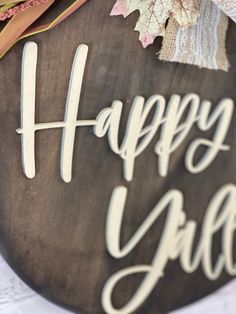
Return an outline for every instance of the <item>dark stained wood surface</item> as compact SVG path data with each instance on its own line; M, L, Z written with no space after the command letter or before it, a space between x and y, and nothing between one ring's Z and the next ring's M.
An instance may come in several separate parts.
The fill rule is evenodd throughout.
M123 181L121 160L110 151L106 139L97 139L92 133L91 127L77 130L72 181L69 185L62 182L59 171L61 136L61 130L49 130L37 133L36 153L37 177L29 181L23 174L21 165L20 138L15 131L20 125L20 82L21 58L24 42L20 42L0 63L0 236L2 253L13 268L26 282L43 295L79 313L98 314L103 313L100 304L101 289L108 278L119 269L132 265L150 262L161 234L163 219L155 225L135 251L123 260L118 261L111 258L106 251L104 237L104 229L108 204L113 188L123 183L129 190L124 229L124 241L132 234L165 192L171 188L181 189L185 194L185 209L189 218L195 219L201 224L206 207L215 191L223 184L236 181L236 123L232 124L227 140L232 145L230 153L221 153L210 167L198 176L191 175L183 168L183 157L187 145L182 146L172 158L168 177L162 180L157 174L157 158L153 152L153 144L136 162L135 177L131 184ZM39 44L39 55L36 121L58 121L64 119L64 108L71 65L76 47L82 43L88 44L90 49L79 112L79 118L95 118L99 111L110 104L115 98L124 101L123 129L134 96L141 95L147 97L157 93L163 94L166 98L175 93L183 95L190 92L198 93L202 99L208 99L215 103L225 96L236 99L236 27L231 23L228 35L228 53L232 66L229 73L204 70L191 66L158 62L155 55L161 45L158 39L153 46L143 50L138 40L138 33L133 31L137 15L135 14L125 20L120 17L108 17L114 1L98 0L90 0L80 10L57 28L47 33L35 36L33 40ZM137 313L162 314L194 301L213 291L230 279L225 273L218 281L211 282L205 278L201 269L191 275L185 274L176 262L170 262L166 274L145 304ZM124 281L115 297L116 303L121 306L137 285L134 280ZM195 130L190 134L186 143L199 133ZM219 251L219 244L214 247L215 257Z

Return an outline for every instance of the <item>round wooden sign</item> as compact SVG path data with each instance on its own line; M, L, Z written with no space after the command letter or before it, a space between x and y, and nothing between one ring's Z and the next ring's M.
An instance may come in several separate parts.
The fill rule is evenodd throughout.
M210 100L212 104L204 125L204 117L202 117L202 129L194 122L180 145L169 154L168 167L163 166L168 160L161 160L156 153L158 139L164 127L157 129L152 141L136 158L132 169L132 158L126 163L128 151L133 142L127 144L127 150L120 156L111 149L107 135L98 139L92 126L78 126L75 134L73 159L72 178L68 184L61 178L61 151L63 132L62 127L39 129L35 134L35 177L30 180L25 174L22 165L22 137L15 130L22 127L21 84L21 67L24 42L17 44L0 63L0 90L1 94L0 117L0 234L2 252L13 269L34 289L48 298L78 313L99 314L104 312L104 304L107 300L104 295L104 288L112 290L112 303L115 309L122 309L137 294L149 271L153 270L153 287L140 292L140 297L144 299L133 313L163 314L199 299L220 287L230 279L226 257L221 273L210 281L206 274L209 260L214 270L220 256L228 255L224 243L227 233L221 220L227 225L227 220L224 216L224 208L230 197L221 202L223 214L219 210L217 219L222 228L215 226L215 230L207 239L206 216L212 203L216 204L223 187L231 189L236 180L235 112L222 144L218 142L218 152L204 171L192 173L186 169L186 153L197 138L213 141L221 122L221 135L224 127L219 117L221 99L228 98L236 99L236 25L230 25L229 31L228 52L231 64L229 73L201 69L191 66L157 61L156 53L159 49L159 42L144 50L137 39L138 35L129 25L135 25L136 14L121 22L121 18L109 17L114 1L96 1L90 0L70 18L53 30L33 37L38 46L35 112L35 123L64 121L67 94L73 60L78 45L85 44L88 48L77 119L94 121L104 108L111 108L115 99L123 103L118 127L119 143L124 139L128 126L132 128L131 113L135 111L134 100L138 94L146 99L153 95L162 95L167 104L172 95L184 95L195 93L202 100ZM153 210L170 196L169 191L173 191L173 199L177 199L175 207L182 206L185 215L176 218L184 220L178 227L185 233L184 224L191 221L197 222L194 239L190 239L193 253L202 245L202 255L195 270L184 271L179 262L177 244L165 263L160 261L154 266L154 260L165 241L172 204L166 201L166 208L159 215ZM115 256L110 255L108 244L116 246L112 241L120 220L118 203L125 201L120 238L120 247L125 249ZM156 113L154 108L147 114L143 136L148 133L148 127ZM111 278L127 268L127 275L118 280L113 289ZM201 159L211 144L197 150L194 163ZM186 119L188 110L183 112L182 119ZM163 248L162 259L168 253ZM112 198L114 207L112 217L111 206ZM125 311L108 313L130 313ZM66 149L64 157L69 158ZM182 257L187 251L187 243Z

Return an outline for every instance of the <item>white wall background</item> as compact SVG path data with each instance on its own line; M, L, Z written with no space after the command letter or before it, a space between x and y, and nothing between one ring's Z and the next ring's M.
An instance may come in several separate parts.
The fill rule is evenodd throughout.
M0 255L0 314L70 314L72 313L60 308L44 299L33 291L24 283L18 277ZM234 280L213 294L183 309L175 311L169 314L236 314L236 280Z

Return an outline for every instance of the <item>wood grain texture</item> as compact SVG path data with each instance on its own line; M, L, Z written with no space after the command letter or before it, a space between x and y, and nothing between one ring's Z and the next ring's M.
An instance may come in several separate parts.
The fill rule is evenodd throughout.
M121 160L111 152L106 139L97 139L90 128L80 128L77 132L74 158L73 179L70 184L64 184L60 177L60 162L61 130L49 130L38 133L36 143L36 153L37 177L31 181L24 177L21 165L20 138L15 131L20 125L20 77L22 49L25 42L20 42L0 63L0 231L1 249L7 260L24 280L43 295L79 313L101 314L100 297L101 290L108 277L120 269L130 265L150 262L161 234L164 218L156 224L135 251L123 260L118 261L111 258L106 251L104 237L104 228L108 204L113 188L118 185L123 184L128 187L129 193L123 232L123 242L132 234L165 192L171 188L181 189L185 194L185 209L189 218L195 219L201 224L207 204L217 189L224 184L230 182L236 183L236 145L232 145L230 153L221 153L211 166L204 172L199 175L191 175L184 169L183 158L187 143L199 133L194 129L186 142L176 153L172 159L168 178L162 179L157 174L157 159L153 152L153 145L137 160L134 180L128 184L123 180ZM159 62L155 54L160 49L159 41L144 51L138 40L138 33L133 31L137 15L135 14L125 20L120 17L108 17L114 1L90 0L79 11L55 29L47 33L35 36L33 40L39 44L39 57L36 118L38 122L63 120L66 95L73 56L77 46L82 43L88 44L90 49L79 112L79 118L93 119L104 106L109 106L114 99L119 99L125 102L122 124L124 130L127 117L133 98L137 95L148 97L156 93L163 94L166 98L175 93L183 95L190 92L198 93L202 99L210 99L214 104L224 97L231 97L236 101L236 27L231 23L228 35L228 53L232 67L229 73L203 70L191 66ZM198 299L213 291L230 279L227 275L222 275L220 279L214 282L208 281L200 270L192 275L185 274L176 263L170 263L163 278L146 303L137 313L162 314ZM135 288L140 277L122 283L119 290L114 297L117 305L122 305ZM226 142L232 144L236 143L236 123L233 122ZM214 249L215 257L219 252L220 237ZM58 6L66 5L64 0ZM59 8L55 4L54 13Z

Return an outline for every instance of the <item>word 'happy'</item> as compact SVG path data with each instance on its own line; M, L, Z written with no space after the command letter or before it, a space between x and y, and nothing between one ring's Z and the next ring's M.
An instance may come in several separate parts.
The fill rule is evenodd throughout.
M21 127L18 131L22 136L22 155L24 171L28 178L33 178L35 174L35 132L40 130L47 129L63 128L61 155L61 177L66 182L70 182L72 177L72 166L76 127L93 126L94 134L100 138L107 135L111 150L123 160L124 168L124 177L128 182L133 179L135 160L148 146L158 132L160 137L155 146L155 152L158 156L158 167L160 176L165 177L168 173L168 169L171 156L184 141L195 124L201 131L206 132L215 128L212 139L198 138L191 142L186 152L185 163L187 170L191 173L200 173L208 167L220 151L227 151L231 148L224 143L231 122L234 106L233 99L224 99L212 110L212 104L208 101L200 101L199 96L195 94L189 94L182 98L174 94L167 103L164 97L160 95L154 95L146 101L143 97L139 96L134 99L127 122L125 135L120 145L118 137L123 104L121 101L115 100L110 107L104 109L100 112L95 120L77 120L82 85L88 50L86 45L79 46L75 56L69 87L64 121L59 122L35 123L35 100L37 53L37 45L33 43L27 43L24 51L22 73L22 122ZM194 163L195 155L199 147L206 148L205 153L198 162ZM147 126L147 120L154 110L151 121Z

